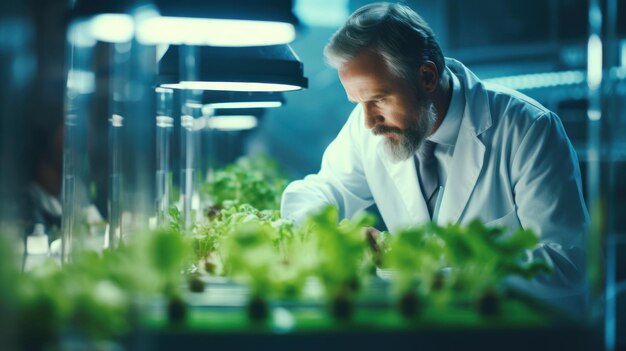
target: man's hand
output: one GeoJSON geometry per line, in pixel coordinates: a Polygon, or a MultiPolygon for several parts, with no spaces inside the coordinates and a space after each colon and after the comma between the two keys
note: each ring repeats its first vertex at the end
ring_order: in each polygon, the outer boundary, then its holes
{"type": "Polygon", "coordinates": [[[379,267],[382,263],[382,253],[380,248],[378,245],[378,240],[381,232],[377,229],[372,227],[363,228],[363,234],[369,246],[372,251],[374,263],[379,267]]]}

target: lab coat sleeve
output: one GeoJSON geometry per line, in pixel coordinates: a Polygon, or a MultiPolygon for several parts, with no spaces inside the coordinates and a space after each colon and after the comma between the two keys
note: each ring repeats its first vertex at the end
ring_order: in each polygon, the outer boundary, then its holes
{"type": "Polygon", "coordinates": [[[523,286],[546,298],[567,294],[580,295],[585,282],[585,239],[589,225],[589,218],[582,194],[581,178],[577,157],[559,118],[552,113],[548,112],[540,116],[531,124],[520,143],[511,163],[511,174],[518,217],[522,226],[527,229],[533,229],[539,236],[539,247],[527,255],[529,260],[543,260],[553,267],[554,273],[541,275],[532,282],[518,282],[523,286]]]}
{"type": "Polygon", "coordinates": [[[326,205],[335,205],[339,211],[340,218],[350,218],[356,213],[372,204],[373,200],[365,175],[363,165],[363,144],[367,132],[364,128],[361,110],[357,105],[338,135],[327,148],[324,153],[319,173],[306,176],[303,180],[298,180],[289,184],[283,194],[281,204],[281,217],[293,220],[297,223],[302,223],[306,216],[326,205]]]}

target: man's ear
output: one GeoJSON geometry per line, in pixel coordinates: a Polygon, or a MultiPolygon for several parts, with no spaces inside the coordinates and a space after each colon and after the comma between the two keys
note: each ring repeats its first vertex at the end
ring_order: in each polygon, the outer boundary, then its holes
{"type": "Polygon", "coordinates": [[[436,90],[439,79],[439,74],[436,65],[431,61],[427,61],[419,66],[419,83],[424,92],[428,93],[432,93],[436,90]]]}

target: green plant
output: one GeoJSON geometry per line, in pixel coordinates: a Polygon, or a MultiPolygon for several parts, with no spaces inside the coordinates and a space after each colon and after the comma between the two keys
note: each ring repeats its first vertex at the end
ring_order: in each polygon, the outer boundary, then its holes
{"type": "Polygon", "coordinates": [[[451,225],[447,227],[439,227],[431,226],[431,230],[444,240],[446,249],[445,261],[451,268],[451,277],[454,284],[458,284],[471,295],[481,294],[485,289],[494,288],[508,275],[519,275],[528,279],[540,272],[550,272],[550,268],[544,261],[535,261],[527,262],[522,259],[526,251],[534,249],[538,243],[538,236],[531,230],[519,229],[509,234],[504,227],[487,227],[481,222],[476,220],[464,227],[457,225],[451,225]]]}
{"type": "Polygon", "coordinates": [[[205,222],[197,225],[196,235],[194,237],[194,249],[198,260],[202,262],[210,262],[216,265],[215,269],[212,273],[221,273],[221,258],[224,252],[222,245],[223,239],[231,236],[240,225],[251,222],[260,224],[267,227],[269,237],[274,247],[278,250],[280,255],[285,256],[284,248],[286,244],[285,243],[293,238],[295,229],[292,223],[281,219],[278,210],[259,210],[248,204],[243,204],[226,208],[205,222]]]}
{"type": "Polygon", "coordinates": [[[394,270],[394,282],[397,293],[402,294],[413,291],[419,287],[421,295],[428,294],[432,287],[437,271],[442,268],[442,258],[445,257],[445,241],[437,235],[429,232],[423,227],[421,228],[413,228],[402,230],[390,239],[389,248],[385,255],[384,261],[388,266],[394,270]]]}
{"type": "Polygon", "coordinates": [[[367,245],[362,231],[373,224],[373,218],[366,214],[352,221],[344,220],[338,224],[338,210],[332,206],[328,206],[310,217],[307,221],[308,240],[313,243],[315,264],[314,273],[322,282],[333,313],[338,319],[348,319],[352,311],[351,304],[353,296],[361,284],[360,277],[361,268],[366,256],[367,245]]]}
{"type": "Polygon", "coordinates": [[[16,288],[15,308],[19,317],[19,328],[23,338],[35,336],[43,343],[54,343],[60,333],[70,329],[90,339],[109,338],[119,336],[128,332],[137,318],[132,314],[138,312],[134,304],[143,297],[164,295],[171,296],[178,294],[182,281],[181,269],[189,259],[190,247],[187,239],[174,230],[160,229],[152,232],[134,235],[119,248],[106,250],[101,254],[91,251],[81,251],[74,254],[71,262],[61,266],[51,259],[33,271],[17,275],[11,285],[16,288]]]}
{"type": "Polygon", "coordinates": [[[234,279],[246,284],[249,288],[249,304],[248,308],[249,316],[252,320],[263,320],[267,318],[269,311],[267,305],[267,299],[276,293],[281,282],[277,273],[284,261],[279,256],[272,237],[274,231],[271,226],[258,220],[252,219],[244,223],[240,223],[233,227],[231,235],[224,237],[223,242],[224,249],[223,254],[225,272],[234,279]]]}
{"type": "Polygon", "coordinates": [[[480,311],[485,314],[494,314],[498,311],[499,287],[506,276],[519,275],[530,279],[540,271],[549,271],[549,267],[542,261],[524,262],[522,259],[526,250],[533,250],[538,243],[538,238],[532,231],[521,229],[506,235],[506,229],[500,227],[490,228],[476,220],[465,226],[454,224],[443,227],[430,223],[421,227],[408,229],[399,232],[390,240],[389,251],[386,252],[384,261],[394,270],[394,283],[395,289],[401,300],[410,298],[411,294],[434,300],[439,304],[448,305],[452,300],[465,301],[475,301],[480,311]]]}
{"type": "Polygon", "coordinates": [[[242,157],[236,162],[214,172],[213,179],[203,186],[203,192],[213,200],[214,208],[220,209],[241,204],[248,204],[259,209],[270,209],[274,210],[279,208],[282,192],[287,184],[286,178],[281,174],[275,161],[263,156],[257,156],[253,158],[242,157]]]}

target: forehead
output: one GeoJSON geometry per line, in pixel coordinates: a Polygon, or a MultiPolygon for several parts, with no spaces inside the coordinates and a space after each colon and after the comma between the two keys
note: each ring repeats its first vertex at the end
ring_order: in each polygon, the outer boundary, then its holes
{"type": "Polygon", "coordinates": [[[367,51],[360,54],[350,61],[341,66],[338,71],[340,79],[345,89],[348,96],[351,100],[365,100],[372,95],[378,95],[392,91],[401,83],[400,79],[389,71],[386,63],[381,56],[375,53],[367,51]]]}
{"type": "Polygon", "coordinates": [[[359,54],[349,61],[341,66],[338,70],[341,81],[356,81],[368,79],[371,80],[379,80],[383,81],[391,75],[384,60],[380,55],[370,51],[366,51],[359,54]]]}

